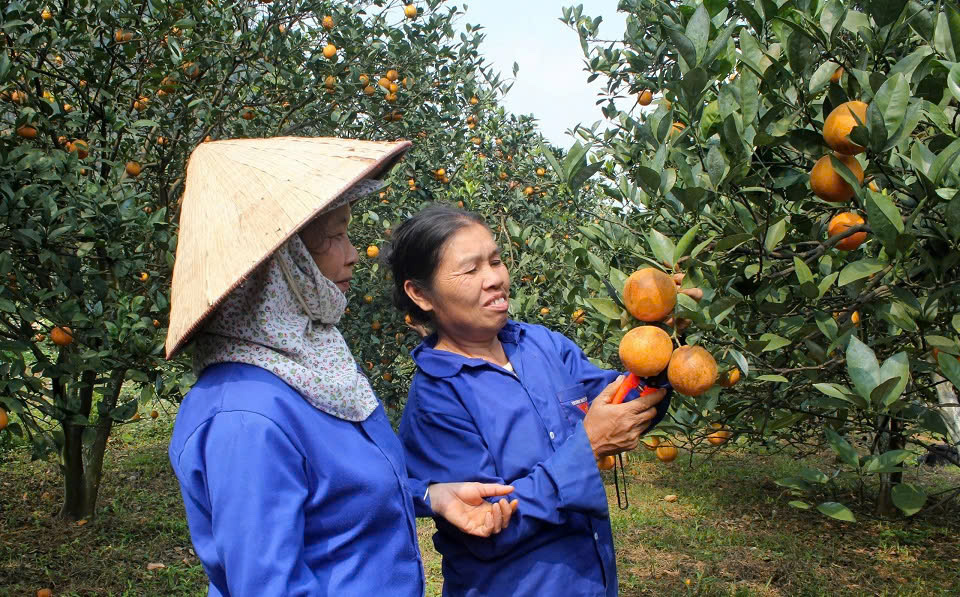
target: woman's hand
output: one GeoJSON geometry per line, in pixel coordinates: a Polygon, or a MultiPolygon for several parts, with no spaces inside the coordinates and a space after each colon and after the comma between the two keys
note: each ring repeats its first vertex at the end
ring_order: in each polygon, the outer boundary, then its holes
{"type": "Polygon", "coordinates": [[[516,499],[510,502],[503,498],[496,503],[487,502],[484,498],[494,496],[506,495],[514,491],[514,487],[496,484],[472,482],[440,483],[429,486],[430,503],[433,511],[467,534],[484,537],[496,534],[507,528],[512,514],[516,511],[518,503],[516,499]]]}
{"type": "Polygon", "coordinates": [[[584,427],[594,453],[597,458],[634,449],[638,444],[640,436],[648,427],[656,415],[656,405],[666,396],[666,390],[662,389],[621,404],[611,404],[611,399],[624,378],[620,375],[615,381],[607,386],[593,401],[583,422],[584,427]]]}

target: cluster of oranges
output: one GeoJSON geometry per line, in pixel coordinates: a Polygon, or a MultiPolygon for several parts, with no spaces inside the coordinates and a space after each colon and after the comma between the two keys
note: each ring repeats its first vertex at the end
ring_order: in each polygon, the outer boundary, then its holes
{"type": "MultiPolygon", "coordinates": [[[[820,158],[815,164],[810,172],[810,186],[815,195],[826,201],[837,203],[849,202],[855,196],[855,190],[839,173],[834,164],[834,159],[844,165],[860,184],[864,182],[864,171],[855,156],[866,149],[849,139],[849,135],[854,128],[866,121],[868,104],[856,100],[843,103],[832,110],[824,122],[823,133],[824,141],[834,152],[820,158]]],[[[858,214],[848,211],[835,215],[828,224],[828,235],[832,237],[842,234],[852,227],[863,225],[866,221],[858,214]]],[[[836,243],[835,247],[841,250],[850,251],[857,249],[866,239],[866,232],[861,231],[848,236],[836,243]]],[[[871,188],[876,189],[875,183],[871,183],[871,188]]]]}

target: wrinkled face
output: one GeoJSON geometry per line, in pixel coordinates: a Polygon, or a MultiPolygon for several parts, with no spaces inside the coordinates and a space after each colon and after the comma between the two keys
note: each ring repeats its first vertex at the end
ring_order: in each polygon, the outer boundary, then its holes
{"type": "Polygon", "coordinates": [[[439,333],[464,340],[484,341],[494,338],[506,322],[508,315],[510,278],[506,267],[501,260],[500,251],[490,231],[483,225],[473,223],[456,232],[445,244],[430,290],[419,294],[419,298],[413,297],[420,307],[433,315],[433,321],[439,333]]]}
{"type": "Polygon", "coordinates": [[[359,258],[355,248],[350,242],[347,232],[347,228],[350,220],[350,206],[347,204],[319,217],[309,224],[300,232],[300,236],[322,274],[337,285],[344,294],[349,290],[353,267],[359,258]]]}

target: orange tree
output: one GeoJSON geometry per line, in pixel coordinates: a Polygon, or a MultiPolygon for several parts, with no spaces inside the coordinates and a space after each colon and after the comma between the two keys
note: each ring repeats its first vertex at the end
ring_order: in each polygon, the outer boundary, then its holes
{"type": "MultiPolygon", "coordinates": [[[[912,515],[926,504],[956,495],[957,488],[931,499],[918,484],[904,478],[905,462],[933,441],[960,442],[960,409],[953,388],[960,384],[960,198],[956,198],[960,154],[956,111],[960,99],[960,12],[953,3],[905,0],[621,0],[620,9],[628,13],[626,33],[622,41],[596,39],[599,20],[583,15],[582,7],[564,9],[563,18],[580,36],[591,75],[605,79],[603,112],[612,125],[604,130],[580,130],[583,141],[592,143],[608,200],[608,221],[591,227],[590,249],[597,257],[588,268],[595,285],[611,280],[612,295],[591,302],[590,330],[599,339],[607,335],[599,355],[610,360],[623,329],[632,325],[618,301],[623,275],[644,264],[687,274],[684,283],[704,289],[699,304],[680,295],[677,315],[694,325],[677,337],[707,347],[721,364],[728,389],[719,386],[696,399],[679,395],[665,430],[695,447],[706,446],[714,427],[726,427],[743,440],[808,450],[826,444],[837,453],[837,470],[805,469],[800,476],[779,481],[798,496],[811,496],[820,512],[853,521],[853,512],[840,502],[850,491],[836,481],[837,473],[853,473],[862,495],[875,498],[875,513],[912,515]],[[656,97],[649,107],[619,108],[648,89],[656,97]]],[[[810,497],[790,502],[798,508],[813,508],[810,497]]]]}
{"type": "Polygon", "coordinates": [[[13,414],[4,434],[30,445],[36,458],[56,451],[64,475],[65,499],[60,516],[73,520],[95,516],[105,446],[116,425],[136,424],[139,403],[180,395],[190,385],[189,356],[169,365],[163,361],[169,279],[176,243],[176,220],[185,161],[195,144],[220,138],[274,135],[337,135],[373,139],[417,138],[419,142],[407,163],[455,163],[462,152],[474,150],[467,115],[493,105],[502,82],[484,67],[477,50],[482,37],[474,31],[455,37],[454,20],[460,13],[437,0],[416,1],[417,15],[407,15],[398,1],[165,2],[44,2],[27,0],[3,5],[0,40],[0,338],[0,408],[13,414]]]}

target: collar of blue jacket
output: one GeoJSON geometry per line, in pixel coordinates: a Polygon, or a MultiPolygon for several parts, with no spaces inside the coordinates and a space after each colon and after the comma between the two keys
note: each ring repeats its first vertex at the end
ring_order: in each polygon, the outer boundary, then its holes
{"type": "MultiPolygon", "coordinates": [[[[433,377],[440,378],[455,376],[464,367],[474,367],[489,366],[489,362],[479,358],[471,358],[435,348],[438,339],[436,332],[426,338],[411,353],[413,359],[419,368],[425,373],[433,377]]],[[[513,320],[508,320],[498,334],[498,339],[505,345],[516,345],[524,332],[521,326],[513,320]]],[[[511,351],[505,347],[508,357],[511,351]]]]}

